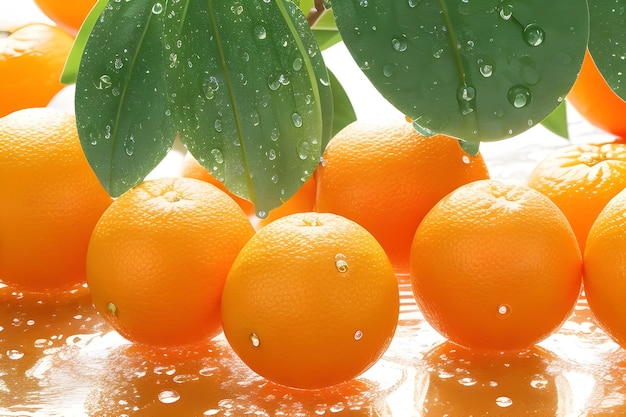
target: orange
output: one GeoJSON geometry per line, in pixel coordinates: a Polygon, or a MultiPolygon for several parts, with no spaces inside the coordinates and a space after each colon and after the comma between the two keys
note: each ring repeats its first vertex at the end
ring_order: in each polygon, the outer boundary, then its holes
{"type": "Polygon", "coordinates": [[[44,107],[65,86],[59,81],[66,60],[73,43],[73,38],[62,30],[53,26],[39,23],[28,25],[18,28],[11,32],[0,31],[0,88],[0,118],[16,110],[31,107],[44,107]]]}
{"type": "Polygon", "coordinates": [[[198,180],[162,178],[147,181],[130,190],[115,200],[98,221],[90,241],[87,257],[87,278],[95,306],[114,329],[130,341],[158,346],[183,345],[198,342],[218,334],[220,327],[220,299],[226,276],[237,254],[254,231],[247,217],[236,203],[216,187],[198,180]]]}
{"type": "Polygon", "coordinates": [[[560,327],[573,309],[581,289],[581,254],[574,234],[565,216],[546,196],[526,186],[505,184],[494,180],[483,180],[462,186],[445,197],[431,210],[417,229],[411,251],[411,281],[417,304],[432,327],[452,342],[467,348],[485,351],[514,351],[526,349],[550,335],[560,327]]]}
{"type": "Polygon", "coordinates": [[[65,289],[86,281],[85,260],[90,235],[99,217],[112,201],[92,171],[82,151],[73,114],[47,108],[30,108],[15,112],[0,119],[0,277],[5,283],[31,290],[65,289]]]}
{"type": "Polygon", "coordinates": [[[567,97],[568,102],[588,121],[593,125],[605,131],[620,137],[626,137],[626,118],[623,117],[626,112],[626,104],[611,88],[600,73],[588,50],[584,58],[581,70],[577,79],[567,97]]]}
{"type": "Polygon", "coordinates": [[[46,16],[56,23],[59,27],[71,35],[75,37],[83,22],[98,0],[66,0],[62,1],[54,0],[34,0],[37,5],[46,16]]]}
{"type": "Polygon", "coordinates": [[[211,183],[224,191],[239,204],[249,217],[256,229],[264,226],[281,217],[291,214],[302,212],[308,212],[313,210],[315,203],[317,183],[315,175],[313,175],[306,181],[302,184],[301,188],[281,205],[268,213],[267,217],[263,218],[259,218],[256,213],[253,203],[230,192],[222,182],[212,175],[189,153],[187,153],[180,168],[180,174],[182,177],[199,179],[211,183]]]}
{"type": "Polygon", "coordinates": [[[624,302],[626,295],[626,237],[624,233],[624,218],[626,218],[626,192],[622,191],[609,202],[598,216],[589,233],[584,253],[584,288],[590,310],[600,326],[620,345],[626,347],[626,310],[624,302]]]}
{"type": "Polygon", "coordinates": [[[568,219],[575,233],[582,251],[584,247],[588,232],[597,216],[610,199],[626,187],[626,143],[613,142],[607,143],[570,145],[557,150],[548,156],[536,166],[527,179],[527,185],[545,194],[561,209],[568,219]]]}
{"type": "Polygon", "coordinates": [[[426,137],[418,133],[411,124],[401,120],[369,121],[357,120],[345,128],[332,138],[323,155],[323,161],[318,170],[317,211],[336,213],[355,221],[372,233],[386,251],[398,273],[408,272],[410,246],[416,229],[423,217],[437,201],[459,186],[472,181],[489,177],[488,170],[481,155],[469,156],[460,147],[457,140],[441,135],[426,137]]]}
{"type": "Polygon", "coordinates": [[[224,334],[238,356],[256,373],[276,383],[297,388],[317,388],[331,386],[354,378],[373,365],[388,347],[396,329],[399,311],[399,291],[392,267],[383,249],[365,229],[348,219],[329,213],[297,213],[279,219],[259,230],[240,252],[228,276],[222,297],[222,314],[224,334]]]}

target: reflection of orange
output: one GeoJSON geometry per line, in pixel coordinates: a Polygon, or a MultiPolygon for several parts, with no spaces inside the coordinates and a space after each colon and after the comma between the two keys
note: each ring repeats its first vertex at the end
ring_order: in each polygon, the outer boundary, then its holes
{"type": "Polygon", "coordinates": [[[233,348],[246,364],[259,374],[274,382],[297,388],[316,388],[334,385],[355,377],[371,366],[386,350],[396,329],[399,309],[399,296],[397,282],[391,265],[383,249],[366,230],[352,221],[330,213],[300,213],[281,218],[260,229],[241,250],[228,276],[222,297],[222,314],[224,333],[233,348]]]}
{"type": "Polygon", "coordinates": [[[331,212],[350,218],[366,228],[382,244],[397,272],[407,272],[411,242],[416,229],[423,217],[438,200],[459,186],[474,180],[488,178],[488,172],[481,155],[469,156],[460,147],[457,140],[443,135],[425,137],[416,132],[410,123],[402,120],[372,122],[359,120],[346,127],[331,140],[325,151],[322,164],[318,169],[318,185],[316,211],[331,212]]]}
{"type": "Polygon", "coordinates": [[[626,192],[622,191],[609,202],[598,216],[589,233],[584,255],[584,287],[590,309],[600,325],[620,346],[626,347],[626,305],[624,301],[626,297],[626,237],[624,233],[624,219],[626,215],[626,192]]]}
{"type": "Polygon", "coordinates": [[[17,29],[6,36],[6,32],[0,32],[0,117],[19,109],[46,106],[49,102],[63,87],[60,78],[68,55],[73,43],[73,38],[58,28],[44,24],[30,24],[17,29]]]}
{"type": "Polygon", "coordinates": [[[496,351],[525,349],[550,335],[564,322],[576,303],[581,288],[581,255],[574,233],[562,212],[544,195],[526,186],[505,184],[492,180],[482,180],[462,186],[445,197],[429,212],[417,229],[411,252],[411,277],[416,300],[427,321],[439,332],[450,340],[468,348],[496,351]]]}
{"type": "Polygon", "coordinates": [[[612,90],[599,71],[588,51],[587,50],[583,63],[582,68],[576,81],[567,97],[567,99],[584,118],[597,127],[617,136],[622,137],[626,137],[626,119],[623,114],[626,114],[626,103],[616,94],[612,90]]]}
{"type": "Polygon", "coordinates": [[[92,8],[95,4],[97,0],[34,0],[37,5],[44,13],[62,29],[73,36],[76,35],[80,27],[92,8]]]}
{"type": "Polygon", "coordinates": [[[0,234],[1,238],[0,261],[0,276],[6,283],[31,290],[65,289],[85,281],[85,259],[90,235],[99,217],[112,201],[93,172],[82,151],[73,114],[49,108],[29,108],[14,112],[0,119],[0,234]]]}
{"type": "Polygon", "coordinates": [[[267,217],[262,219],[258,218],[255,211],[254,206],[251,202],[236,195],[230,192],[221,181],[218,180],[212,175],[188,152],[181,165],[180,174],[183,177],[199,179],[211,183],[224,191],[239,204],[250,218],[253,224],[257,229],[281,217],[295,213],[312,211],[314,207],[317,182],[315,175],[312,175],[293,196],[286,201],[280,206],[270,211],[267,217]]]}
{"type": "Polygon", "coordinates": [[[239,251],[254,232],[247,217],[236,203],[216,187],[198,180],[185,178],[162,178],[144,182],[117,198],[99,219],[92,234],[87,255],[87,278],[95,306],[109,323],[126,338],[132,341],[163,346],[193,343],[218,333],[220,326],[220,299],[226,275],[239,251]]]}
{"type": "Polygon", "coordinates": [[[528,178],[527,185],[545,194],[561,209],[568,219],[577,237],[581,250],[583,250],[589,229],[600,212],[610,199],[626,187],[626,143],[620,142],[571,145],[560,149],[549,155],[535,167],[528,178]]]}
{"type": "Polygon", "coordinates": [[[506,355],[502,354],[484,355],[468,350],[463,349],[451,343],[445,343],[433,349],[425,358],[426,366],[428,370],[428,383],[423,385],[426,390],[423,406],[424,416],[464,416],[509,415],[513,416],[530,415],[558,415],[559,407],[559,388],[555,375],[550,373],[548,369],[555,357],[546,350],[536,347],[522,353],[506,355]]]}

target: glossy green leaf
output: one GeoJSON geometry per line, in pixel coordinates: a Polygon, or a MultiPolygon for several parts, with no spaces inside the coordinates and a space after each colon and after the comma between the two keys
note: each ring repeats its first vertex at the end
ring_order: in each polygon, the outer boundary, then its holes
{"type": "Polygon", "coordinates": [[[589,50],[597,67],[609,85],[624,101],[626,98],[626,0],[588,0],[590,19],[589,50]]]}
{"type": "Polygon", "coordinates": [[[61,82],[65,84],[75,84],[81,59],[83,55],[84,49],[90,34],[96,22],[99,18],[106,5],[109,0],[98,0],[84,21],[75,39],[71,50],[66,61],[61,78],[61,82]]]}
{"type": "Polygon", "coordinates": [[[542,121],[542,125],[552,132],[566,139],[569,139],[568,121],[567,118],[566,101],[563,101],[551,114],[542,121]]]}
{"type": "Polygon", "coordinates": [[[176,130],[168,107],[163,38],[163,31],[166,18],[159,0],[136,0],[131,2],[109,2],[94,27],[86,44],[76,83],[75,107],[78,130],[84,153],[102,184],[112,196],[118,196],[143,180],[148,173],[164,158],[175,138],[176,130]]]}
{"type": "Polygon", "coordinates": [[[217,2],[202,0],[168,2],[162,15],[167,16],[164,43],[166,54],[166,77],[173,118],[177,121],[181,139],[197,160],[234,193],[253,202],[260,217],[289,198],[313,172],[319,162],[323,146],[332,133],[333,100],[328,75],[320,52],[305,17],[297,5],[288,0],[264,1],[239,1],[217,2]]]}
{"type": "Polygon", "coordinates": [[[588,38],[588,12],[585,0],[502,0],[498,1],[422,0],[390,0],[385,2],[368,0],[344,0],[332,2],[336,23],[344,42],[360,67],[376,88],[397,108],[413,120],[416,127],[424,133],[443,133],[468,141],[491,141],[513,136],[540,122],[561,103],[573,84],[581,67],[588,38]]]}
{"type": "Polygon", "coordinates": [[[318,45],[321,50],[324,50],[336,44],[341,41],[341,36],[338,31],[334,30],[335,31],[329,30],[315,30],[314,28],[313,32],[317,41],[318,45]]]}
{"type": "MultiPolygon", "coordinates": [[[[339,131],[349,124],[356,120],[356,114],[349,98],[349,97],[335,75],[330,70],[328,71],[331,85],[333,101],[333,107],[334,111],[333,115],[332,132],[332,136],[336,135],[339,131]]],[[[324,149],[326,147],[327,141],[323,147],[324,149]]]]}
{"type": "Polygon", "coordinates": [[[480,149],[480,142],[473,142],[461,140],[458,141],[458,142],[461,148],[469,155],[474,156],[478,154],[480,149]]]}

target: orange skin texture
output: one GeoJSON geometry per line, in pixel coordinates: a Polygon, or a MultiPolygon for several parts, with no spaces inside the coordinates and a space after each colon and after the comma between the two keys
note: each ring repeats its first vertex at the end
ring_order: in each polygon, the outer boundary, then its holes
{"type": "Polygon", "coordinates": [[[620,137],[626,137],[626,102],[621,99],[611,88],[600,73],[589,52],[590,51],[586,51],[581,70],[577,79],[567,97],[567,99],[582,116],[593,125],[605,131],[620,137]]]}
{"type": "Polygon", "coordinates": [[[14,111],[25,108],[46,106],[50,100],[65,86],[59,81],[68,55],[73,43],[73,37],[56,27],[38,23],[28,25],[18,28],[5,37],[0,36],[0,88],[0,118],[14,111]]]}
{"type": "Polygon", "coordinates": [[[383,249],[366,230],[352,221],[330,213],[297,213],[277,220],[259,230],[240,252],[227,278],[222,300],[222,314],[224,334],[237,355],[255,372],[275,383],[296,388],[321,388],[335,385],[360,375],[380,358],[391,342],[398,322],[399,306],[399,291],[393,269],[383,249]]]}
{"type": "Polygon", "coordinates": [[[61,1],[55,0],[34,0],[37,5],[46,16],[56,23],[60,28],[72,36],[76,36],[83,22],[95,4],[97,0],[65,0],[61,1]]]}
{"type": "Polygon", "coordinates": [[[624,218],[626,214],[626,193],[621,190],[605,207],[597,218],[589,233],[584,255],[584,274],[583,283],[589,307],[599,325],[622,347],[626,347],[626,310],[624,302],[626,295],[626,239],[624,235],[624,218]]]}
{"type": "Polygon", "coordinates": [[[574,233],[562,212],[544,195],[526,186],[505,184],[491,180],[483,180],[462,186],[442,199],[429,213],[417,229],[411,252],[411,281],[416,300],[427,321],[441,334],[452,342],[467,348],[479,351],[519,351],[529,348],[557,330],[570,314],[578,298],[581,288],[581,255],[574,233]]]}
{"type": "Polygon", "coordinates": [[[86,281],[85,261],[90,235],[99,217],[111,203],[111,199],[96,177],[83,154],[76,128],[74,114],[46,108],[32,108],[18,111],[0,119],[0,278],[7,284],[34,291],[43,291],[55,289],[66,289],[86,281]]]}
{"type": "Polygon", "coordinates": [[[218,188],[199,180],[163,178],[144,182],[116,199],[98,221],[90,241],[87,259],[87,277],[94,304],[103,317],[124,337],[134,342],[157,346],[187,345],[215,336],[220,330],[220,299],[227,273],[239,251],[254,232],[248,218],[234,201],[218,188]]]}
{"type": "Polygon", "coordinates": [[[280,206],[270,211],[267,217],[261,219],[256,216],[256,211],[252,202],[234,194],[227,189],[223,182],[219,180],[208,172],[190,153],[186,153],[180,168],[180,176],[182,177],[199,179],[210,183],[224,191],[239,204],[249,217],[254,226],[257,230],[277,219],[290,214],[313,211],[315,203],[317,183],[315,174],[302,184],[301,188],[280,206]]]}
{"type": "Polygon", "coordinates": [[[606,143],[571,145],[560,149],[549,155],[534,168],[527,180],[527,185],[541,192],[552,200],[558,206],[568,219],[575,233],[582,253],[591,226],[605,205],[617,194],[626,187],[626,143],[616,141],[606,143]]]}
{"type": "Polygon", "coordinates": [[[469,156],[460,147],[457,140],[441,135],[426,137],[416,132],[410,123],[394,120],[379,122],[357,121],[346,127],[331,140],[324,153],[323,162],[317,170],[318,184],[316,210],[322,212],[332,212],[354,220],[372,233],[386,251],[397,273],[407,273],[409,268],[409,252],[414,233],[422,219],[438,200],[461,185],[477,180],[489,178],[488,170],[481,155],[469,156]]]}

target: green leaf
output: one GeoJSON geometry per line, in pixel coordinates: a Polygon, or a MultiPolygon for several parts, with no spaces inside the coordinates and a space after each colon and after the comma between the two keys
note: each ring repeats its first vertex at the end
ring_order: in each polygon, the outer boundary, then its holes
{"type": "Polygon", "coordinates": [[[78,132],[85,155],[105,189],[113,196],[118,196],[142,181],[145,177],[164,157],[175,139],[176,130],[168,107],[163,38],[163,30],[166,19],[162,4],[153,0],[136,0],[132,2],[109,2],[94,27],[86,44],[77,79],[75,105],[78,132]]]}
{"type": "Polygon", "coordinates": [[[613,91],[624,100],[626,100],[626,49],[626,30],[626,0],[615,0],[611,1],[601,0],[588,0],[590,19],[589,50],[598,69],[613,91]]]}
{"type": "Polygon", "coordinates": [[[564,100],[551,114],[542,121],[542,125],[554,133],[566,139],[569,139],[568,125],[567,116],[566,103],[564,100]]]}
{"type": "Polygon", "coordinates": [[[571,88],[581,67],[588,38],[588,12],[585,0],[528,0],[474,1],[442,0],[392,0],[385,2],[362,0],[344,0],[333,2],[336,23],[344,42],[357,63],[376,88],[397,108],[413,120],[416,127],[424,133],[443,133],[468,141],[485,141],[498,140],[518,134],[544,119],[559,105],[571,88]]]}
{"type": "Polygon", "coordinates": [[[314,29],[313,32],[317,41],[319,48],[322,50],[328,49],[330,47],[341,41],[341,37],[338,31],[334,30],[335,31],[329,30],[318,30],[314,29]]]}
{"type": "Polygon", "coordinates": [[[268,2],[187,0],[179,2],[169,2],[163,14],[171,17],[165,21],[164,45],[167,60],[166,77],[173,116],[179,126],[180,138],[197,160],[234,193],[253,202],[260,217],[281,204],[297,191],[313,172],[319,162],[323,146],[332,133],[333,99],[327,72],[320,52],[306,20],[299,8],[292,1],[280,0],[268,2]]]}
{"type": "Polygon", "coordinates": [[[459,140],[458,142],[460,146],[463,150],[465,152],[469,155],[471,156],[475,156],[479,153],[480,147],[480,142],[470,142],[462,140],[459,140]]]}
{"type": "MultiPolygon", "coordinates": [[[[336,135],[339,131],[349,124],[356,120],[356,114],[348,96],[336,76],[329,70],[328,70],[331,85],[333,101],[333,108],[334,110],[332,128],[332,136],[336,135]]],[[[327,143],[322,147],[325,148],[327,143]]]]}
{"type": "Polygon", "coordinates": [[[107,4],[108,0],[98,0],[90,12],[81,26],[79,31],[75,39],[71,50],[66,61],[61,78],[61,82],[65,84],[75,84],[81,58],[82,58],[85,46],[93,27],[107,4]]]}

